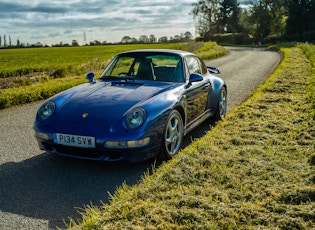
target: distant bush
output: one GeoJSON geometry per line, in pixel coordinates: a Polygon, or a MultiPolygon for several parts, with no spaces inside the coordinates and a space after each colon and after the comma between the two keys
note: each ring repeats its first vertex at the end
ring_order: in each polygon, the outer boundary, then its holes
{"type": "Polygon", "coordinates": [[[193,52],[197,55],[202,59],[213,59],[218,57],[227,54],[227,50],[221,46],[218,46],[216,42],[209,42],[207,43],[199,49],[193,52]]]}
{"type": "Polygon", "coordinates": [[[228,34],[217,34],[210,36],[210,38],[211,40],[216,42],[219,44],[224,44],[243,45],[251,45],[256,42],[246,34],[234,33],[230,33],[228,34]]]}

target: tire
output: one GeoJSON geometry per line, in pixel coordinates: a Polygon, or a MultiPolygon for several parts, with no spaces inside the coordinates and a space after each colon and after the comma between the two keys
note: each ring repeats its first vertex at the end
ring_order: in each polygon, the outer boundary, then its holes
{"type": "Polygon", "coordinates": [[[167,122],[163,136],[162,144],[161,146],[160,159],[163,160],[168,160],[174,157],[179,151],[181,147],[183,139],[183,122],[182,118],[180,114],[177,110],[173,110],[170,115],[167,122]]]}
{"type": "Polygon", "coordinates": [[[217,103],[217,107],[214,115],[211,120],[213,122],[215,122],[223,119],[224,118],[225,118],[227,110],[227,91],[225,87],[221,87],[223,88],[220,91],[219,98],[217,103]]]}

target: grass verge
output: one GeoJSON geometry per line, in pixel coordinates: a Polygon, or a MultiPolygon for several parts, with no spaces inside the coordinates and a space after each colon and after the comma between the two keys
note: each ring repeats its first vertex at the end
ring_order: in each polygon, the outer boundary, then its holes
{"type": "Polygon", "coordinates": [[[315,51],[305,55],[306,50],[314,49],[314,45],[304,44],[297,47],[281,49],[284,54],[284,60],[276,71],[260,89],[245,103],[236,109],[223,121],[217,124],[209,133],[181,151],[177,157],[155,169],[152,175],[146,174],[138,185],[130,186],[123,184],[111,197],[110,203],[99,207],[88,206],[82,214],[82,219],[77,223],[72,219],[67,229],[315,229],[315,211],[314,141],[315,137],[314,124],[314,80],[315,76],[314,63],[315,51]]]}

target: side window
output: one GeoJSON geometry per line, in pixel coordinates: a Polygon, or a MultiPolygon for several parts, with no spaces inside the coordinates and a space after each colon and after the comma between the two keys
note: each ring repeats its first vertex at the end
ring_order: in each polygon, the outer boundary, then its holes
{"type": "Polygon", "coordinates": [[[189,74],[195,73],[202,74],[201,68],[200,67],[198,58],[194,57],[187,57],[185,58],[186,60],[187,65],[189,72],[189,74]]]}

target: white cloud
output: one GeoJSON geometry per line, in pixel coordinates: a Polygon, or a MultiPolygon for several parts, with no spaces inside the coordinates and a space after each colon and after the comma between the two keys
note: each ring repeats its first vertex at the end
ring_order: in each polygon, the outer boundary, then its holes
{"type": "Polygon", "coordinates": [[[18,39],[22,42],[35,43],[39,41],[45,44],[55,44],[60,42],[69,43],[74,39],[78,40],[80,44],[83,44],[83,34],[86,33],[87,41],[97,40],[111,42],[119,42],[124,35],[138,38],[142,35],[148,35],[153,34],[157,37],[164,36],[173,36],[188,31],[194,34],[194,24],[192,16],[188,14],[192,9],[191,4],[196,0],[159,0],[155,1],[147,0],[134,1],[126,0],[108,0],[110,1],[98,0],[91,1],[85,0],[71,0],[65,1],[41,0],[43,1],[35,0],[27,4],[25,0],[0,0],[0,18],[1,26],[0,35],[10,36],[14,44],[14,39],[18,39]]]}

